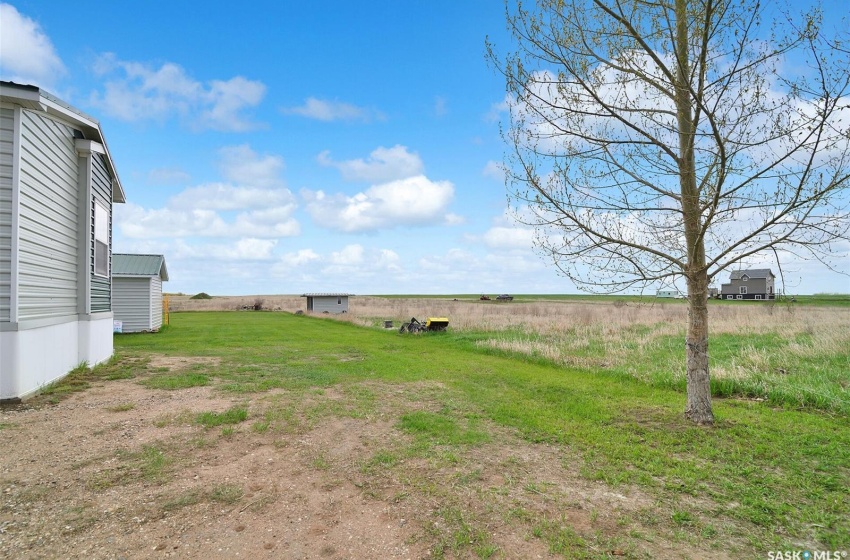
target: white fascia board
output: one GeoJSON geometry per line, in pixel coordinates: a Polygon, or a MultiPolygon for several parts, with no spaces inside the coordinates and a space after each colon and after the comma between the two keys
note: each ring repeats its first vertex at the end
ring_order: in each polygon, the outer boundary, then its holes
{"type": "Polygon", "coordinates": [[[46,111],[47,107],[43,102],[43,98],[39,89],[29,86],[16,87],[3,84],[0,87],[0,102],[15,104],[30,109],[40,111],[46,111]]]}

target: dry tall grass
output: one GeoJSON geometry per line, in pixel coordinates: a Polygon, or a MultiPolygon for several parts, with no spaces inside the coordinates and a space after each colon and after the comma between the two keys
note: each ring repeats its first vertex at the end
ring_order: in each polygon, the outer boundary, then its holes
{"type": "MultiPolygon", "coordinates": [[[[357,296],[350,299],[350,313],[325,317],[366,326],[378,326],[391,319],[396,326],[410,318],[447,317],[453,330],[492,332],[493,337],[481,343],[487,346],[546,358],[563,364],[605,366],[624,364],[637,353],[652,349],[652,345],[662,337],[684,336],[687,314],[686,302],[664,302],[630,303],[605,301],[595,302],[576,302],[557,300],[521,302],[486,302],[432,298],[392,298],[357,296]],[[589,356],[587,350],[592,347],[600,348],[589,356]]],[[[758,334],[775,333],[781,338],[792,341],[783,351],[801,357],[832,353],[850,345],[850,313],[846,308],[832,307],[792,306],[767,302],[743,302],[735,305],[711,305],[709,316],[711,334],[758,334]],[[792,342],[802,334],[807,335],[807,343],[792,342]]],[[[293,295],[215,297],[209,300],[193,300],[186,296],[170,296],[171,311],[206,310],[239,310],[260,303],[264,309],[294,312],[306,308],[306,299],[293,295]]],[[[747,354],[751,363],[743,367],[758,366],[760,353],[776,351],[753,348],[747,354]]],[[[734,367],[726,367],[727,371],[715,370],[715,376],[739,376],[734,367]]]]}

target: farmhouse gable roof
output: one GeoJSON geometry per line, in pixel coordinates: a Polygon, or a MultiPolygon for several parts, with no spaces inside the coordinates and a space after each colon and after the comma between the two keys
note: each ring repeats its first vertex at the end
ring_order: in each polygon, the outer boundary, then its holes
{"type": "Polygon", "coordinates": [[[746,270],[740,270],[731,272],[730,277],[730,281],[740,280],[745,275],[750,278],[771,278],[775,277],[771,269],[748,269],[746,270]]]}

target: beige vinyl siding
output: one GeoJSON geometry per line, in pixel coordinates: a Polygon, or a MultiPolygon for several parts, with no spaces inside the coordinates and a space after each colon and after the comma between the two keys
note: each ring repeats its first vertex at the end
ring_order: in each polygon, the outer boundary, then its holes
{"type": "MultiPolygon", "coordinates": [[[[94,275],[94,263],[95,239],[94,226],[95,222],[94,215],[95,202],[107,209],[111,209],[112,179],[109,173],[104,156],[98,153],[92,153],[92,187],[93,199],[91,209],[91,244],[90,248],[91,300],[91,309],[92,313],[111,311],[111,283],[109,277],[94,275]]],[[[111,211],[108,211],[108,218],[110,222],[109,233],[109,245],[111,250],[111,211]]]]}
{"type": "Polygon", "coordinates": [[[19,223],[18,315],[20,320],[66,316],[77,314],[78,218],[78,171],[79,159],[74,144],[72,127],[28,110],[21,111],[19,223]]]}
{"type": "Polygon", "coordinates": [[[13,165],[14,143],[14,109],[2,108],[0,112],[0,322],[10,322],[11,273],[12,219],[13,165]]]}

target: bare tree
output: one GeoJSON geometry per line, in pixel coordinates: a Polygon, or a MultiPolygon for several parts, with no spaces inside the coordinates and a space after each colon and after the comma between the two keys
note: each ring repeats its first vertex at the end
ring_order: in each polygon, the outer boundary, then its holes
{"type": "Polygon", "coordinates": [[[535,246],[580,287],[592,291],[620,291],[685,280],[689,309],[686,341],[687,417],[700,424],[713,424],[708,357],[708,286],[715,276],[745,260],[775,255],[814,258],[835,269],[834,243],[848,239],[848,186],[850,182],[850,114],[848,92],[850,81],[847,46],[840,34],[828,41],[820,12],[815,10],[796,19],[753,0],[538,0],[533,7],[508,2],[507,21],[514,40],[514,52],[500,56],[488,39],[488,59],[506,78],[510,125],[502,132],[509,149],[505,157],[506,185],[519,221],[536,226],[535,246]]]}

